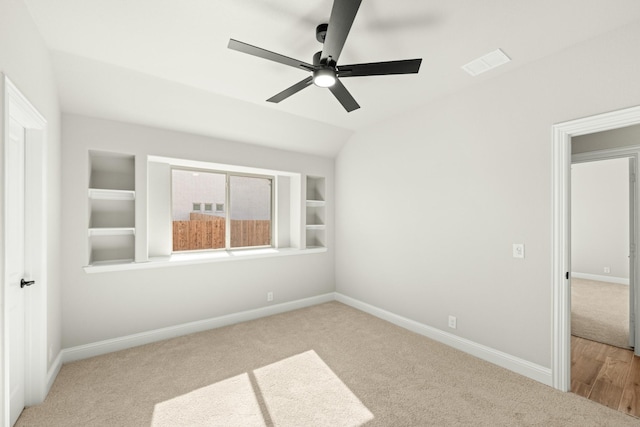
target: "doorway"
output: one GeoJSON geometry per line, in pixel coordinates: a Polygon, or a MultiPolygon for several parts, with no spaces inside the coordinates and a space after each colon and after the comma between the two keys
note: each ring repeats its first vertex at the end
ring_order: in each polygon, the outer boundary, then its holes
{"type": "MultiPolygon", "coordinates": [[[[552,259],[552,295],[553,299],[552,362],[552,383],[555,388],[566,392],[570,391],[571,385],[571,296],[570,292],[571,252],[571,206],[570,202],[571,190],[571,163],[572,159],[571,140],[574,137],[640,124],[640,106],[627,109],[598,115],[559,124],[553,126],[552,142],[553,224],[552,259]]],[[[617,154],[623,156],[624,148],[619,148],[617,154]]],[[[638,341],[638,329],[634,333],[634,339],[638,341]]]]}
{"type": "Polygon", "coordinates": [[[635,143],[634,132],[640,137],[640,125],[572,138],[571,193],[571,273],[570,277],[571,299],[571,392],[600,404],[633,416],[640,416],[640,409],[635,401],[635,379],[639,371],[638,360],[632,353],[635,342],[635,231],[636,225],[635,194],[636,163],[640,148],[628,147],[633,153],[604,149],[586,152],[580,143],[597,141],[596,149],[608,146],[615,137],[628,143],[635,143]]]}
{"type": "MultiPolygon", "coordinates": [[[[571,331],[572,335],[621,348],[632,349],[635,344],[635,306],[634,302],[635,254],[635,193],[636,155],[620,157],[607,149],[572,155],[571,178],[571,331]]],[[[581,137],[572,139],[572,153],[580,146],[581,137]]],[[[604,143],[609,132],[590,135],[591,139],[600,135],[604,143]]]]}
{"type": "Polygon", "coordinates": [[[48,388],[47,373],[47,263],[46,178],[47,174],[46,137],[46,121],[6,76],[0,74],[0,94],[3,98],[0,104],[3,121],[2,147],[3,159],[1,166],[2,227],[3,243],[0,247],[0,270],[2,274],[2,297],[0,321],[0,332],[2,340],[0,374],[0,425],[11,425],[21,410],[20,406],[36,404],[43,401],[48,388]],[[22,278],[36,281],[37,286],[20,286],[22,278]],[[16,222],[24,226],[23,231],[15,232],[16,222]],[[25,265],[16,267],[16,254],[25,265]],[[14,247],[16,240],[24,249],[14,247]],[[16,204],[23,204],[23,209],[17,209],[16,204]],[[12,393],[17,400],[15,404],[12,393]]]}

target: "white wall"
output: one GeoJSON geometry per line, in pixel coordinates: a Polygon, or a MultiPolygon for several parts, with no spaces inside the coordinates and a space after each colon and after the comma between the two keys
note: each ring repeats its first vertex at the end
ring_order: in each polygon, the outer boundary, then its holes
{"type": "Polygon", "coordinates": [[[334,163],[332,159],[219,140],[200,136],[74,115],[63,115],[63,189],[62,193],[63,209],[62,231],[65,237],[63,244],[63,347],[67,348],[137,333],[266,306],[266,291],[274,291],[274,304],[323,294],[335,290],[333,243],[333,173],[334,163]],[[86,274],[82,268],[87,263],[87,212],[88,150],[97,150],[187,159],[309,174],[327,177],[329,216],[327,222],[329,237],[328,251],[321,253],[139,270],[86,274]]]}
{"type": "Polygon", "coordinates": [[[523,67],[356,134],[338,156],[336,163],[336,291],[392,312],[548,368],[551,364],[552,283],[551,278],[552,219],[551,126],[556,123],[640,104],[640,58],[637,54],[640,26],[636,23],[523,67]],[[525,243],[525,260],[512,258],[512,243],[525,243]],[[457,330],[447,328],[448,314],[457,316],[457,330]],[[376,202],[391,209],[371,209],[376,202]]]}
{"type": "MultiPolygon", "coordinates": [[[[48,50],[23,2],[18,0],[1,0],[0,5],[0,72],[5,73],[48,122],[47,145],[47,163],[48,171],[46,192],[49,196],[47,210],[47,277],[48,281],[47,300],[47,347],[52,355],[48,360],[48,369],[61,348],[60,273],[60,151],[60,112],[50,57],[48,50]]],[[[4,174],[0,172],[0,188],[4,188],[3,178],[4,174]]],[[[0,121],[4,116],[2,110],[4,105],[0,103],[0,121]]],[[[0,260],[4,255],[0,253],[0,260]]],[[[0,146],[3,153],[4,148],[0,146]]]]}
{"type": "Polygon", "coordinates": [[[629,160],[625,158],[573,164],[571,168],[571,260],[573,272],[586,274],[629,279],[629,160]],[[610,267],[610,273],[604,273],[604,267],[610,267]]]}

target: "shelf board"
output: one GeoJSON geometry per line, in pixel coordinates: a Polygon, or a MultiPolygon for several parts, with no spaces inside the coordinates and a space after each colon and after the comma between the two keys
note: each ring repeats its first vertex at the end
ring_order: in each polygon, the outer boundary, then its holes
{"type": "Polygon", "coordinates": [[[99,200],[135,200],[135,191],[129,190],[102,189],[91,188],[88,191],[88,195],[90,199],[99,200]]]}
{"type": "Polygon", "coordinates": [[[118,236],[135,235],[135,227],[102,227],[98,228],[88,228],[88,234],[90,237],[101,236],[118,236]]]}
{"type": "Polygon", "coordinates": [[[325,206],[326,202],[322,200],[306,200],[306,206],[309,207],[321,207],[325,206]]]}
{"type": "Polygon", "coordinates": [[[307,230],[322,230],[326,229],[326,225],[322,224],[310,224],[306,225],[306,227],[307,230]]]}
{"type": "Polygon", "coordinates": [[[85,267],[85,269],[88,267],[102,267],[117,266],[121,266],[134,263],[134,259],[118,259],[116,260],[109,260],[95,261],[85,267]]]}

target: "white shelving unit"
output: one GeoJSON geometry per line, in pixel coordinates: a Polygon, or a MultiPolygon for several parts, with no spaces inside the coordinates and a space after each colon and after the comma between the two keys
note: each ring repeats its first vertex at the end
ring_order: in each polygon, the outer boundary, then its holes
{"type": "Polygon", "coordinates": [[[88,194],[89,206],[88,210],[89,220],[88,236],[89,246],[88,265],[98,265],[133,262],[135,249],[135,165],[134,156],[125,154],[89,151],[90,174],[88,194]]]}
{"type": "Polygon", "coordinates": [[[326,181],[324,177],[306,176],[306,248],[322,247],[326,247],[326,181]]]}

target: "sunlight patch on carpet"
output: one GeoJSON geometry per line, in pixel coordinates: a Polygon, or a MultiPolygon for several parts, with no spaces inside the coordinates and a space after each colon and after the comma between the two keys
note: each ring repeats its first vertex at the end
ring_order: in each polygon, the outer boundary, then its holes
{"type": "Polygon", "coordinates": [[[354,426],[360,426],[375,417],[324,362],[315,352],[311,350],[253,371],[274,426],[354,426]]]}
{"type": "Polygon", "coordinates": [[[155,405],[151,426],[156,427],[199,426],[226,426],[266,427],[265,423],[248,375],[245,373],[166,401],[155,405]]]}
{"type": "Polygon", "coordinates": [[[206,426],[224,426],[263,427],[267,425],[265,418],[276,427],[322,426],[343,427],[359,427],[375,417],[312,349],[263,367],[193,391],[155,405],[151,427],[206,426]],[[251,381],[251,376],[255,377],[255,385],[251,381]]]}

